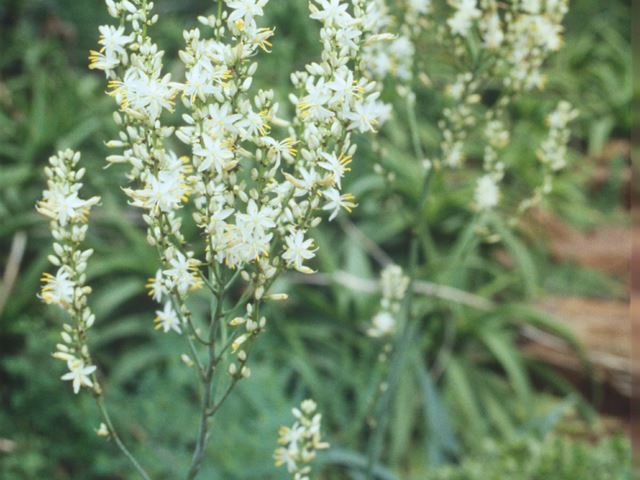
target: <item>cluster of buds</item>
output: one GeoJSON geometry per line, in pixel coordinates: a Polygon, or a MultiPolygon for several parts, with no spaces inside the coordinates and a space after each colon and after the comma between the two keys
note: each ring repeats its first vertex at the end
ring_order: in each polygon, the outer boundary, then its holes
{"type": "Polygon", "coordinates": [[[567,164],[567,148],[570,138],[569,124],[578,117],[578,112],[568,101],[561,101],[556,108],[547,118],[547,124],[549,128],[548,135],[541,145],[538,151],[538,158],[542,164],[547,166],[553,171],[557,171],[565,168],[567,164]]]}
{"type": "Polygon", "coordinates": [[[292,412],[296,420],[292,427],[280,427],[278,442],[281,446],[276,450],[274,455],[277,466],[286,465],[288,472],[293,480],[309,480],[311,471],[310,463],[316,458],[317,451],[329,448],[329,444],[321,440],[321,424],[322,414],[316,413],[318,405],[312,400],[304,400],[299,408],[294,408],[292,412]]]}
{"type": "Polygon", "coordinates": [[[548,133],[537,152],[537,156],[542,166],[542,180],[539,186],[534,189],[532,195],[522,200],[518,208],[518,213],[521,214],[541,202],[543,198],[552,191],[554,175],[565,168],[567,164],[568,146],[571,134],[569,124],[578,117],[578,112],[568,101],[561,101],[553,112],[547,116],[548,133]]]}
{"type": "Polygon", "coordinates": [[[410,280],[404,273],[401,267],[397,265],[388,265],[381,273],[380,286],[382,294],[378,313],[373,317],[371,327],[367,330],[367,334],[372,337],[383,337],[392,335],[396,332],[397,323],[396,319],[401,307],[401,303],[405,296],[410,280]]]}
{"type": "Polygon", "coordinates": [[[55,254],[49,255],[49,261],[58,269],[54,274],[44,273],[42,279],[43,285],[39,296],[45,303],[60,306],[68,315],[61,332],[62,342],[57,345],[54,357],[66,362],[69,372],[62,376],[63,380],[72,382],[74,392],[78,393],[82,387],[99,389],[95,377],[96,366],[93,364],[87,344],[87,331],[94,325],[95,317],[87,303],[87,298],[92,289],[86,285],[86,264],[94,251],[82,248],[88,228],[88,216],[91,208],[101,200],[98,196],[83,200],[79,195],[85,170],[78,167],[80,154],[67,149],[49,158],[49,166],[44,169],[48,180],[42,199],[37,205],[37,210],[50,219],[50,227],[54,240],[53,249],[55,254]]]}

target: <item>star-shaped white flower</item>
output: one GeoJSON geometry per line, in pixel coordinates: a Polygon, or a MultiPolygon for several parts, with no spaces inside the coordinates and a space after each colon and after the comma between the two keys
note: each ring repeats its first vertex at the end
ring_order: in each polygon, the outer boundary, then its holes
{"type": "Polygon", "coordinates": [[[74,393],[78,394],[82,386],[93,387],[93,383],[90,376],[96,371],[97,367],[93,365],[85,365],[83,360],[74,358],[68,361],[69,372],[61,377],[62,380],[67,381],[72,381],[74,393]]]}

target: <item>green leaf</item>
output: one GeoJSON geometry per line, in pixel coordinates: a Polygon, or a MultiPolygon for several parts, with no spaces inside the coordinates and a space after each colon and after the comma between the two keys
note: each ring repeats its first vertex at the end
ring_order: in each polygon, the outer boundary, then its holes
{"type": "Polygon", "coordinates": [[[443,464],[448,457],[459,455],[460,447],[451,424],[449,415],[442,401],[438,388],[423,362],[422,357],[416,356],[414,365],[419,384],[421,389],[424,419],[426,424],[426,432],[425,439],[427,450],[427,465],[437,466],[443,464]]]}
{"type": "MultiPolygon", "coordinates": [[[[368,459],[360,454],[347,449],[335,446],[332,446],[328,452],[323,456],[322,461],[326,464],[341,465],[354,470],[363,472],[367,469],[368,459]]],[[[398,480],[394,473],[378,463],[373,469],[374,479],[381,480],[398,480]]]]}
{"type": "Polygon", "coordinates": [[[514,342],[512,338],[504,332],[493,330],[486,330],[481,333],[481,339],[506,372],[511,382],[513,388],[520,401],[526,406],[531,405],[532,395],[529,380],[524,366],[522,362],[520,354],[513,348],[514,342]]]}
{"type": "Polygon", "coordinates": [[[528,249],[521,240],[519,240],[497,215],[489,214],[487,218],[490,224],[500,236],[510,254],[512,255],[520,273],[521,278],[526,295],[532,297],[536,295],[539,283],[537,270],[533,258],[528,249]]]}

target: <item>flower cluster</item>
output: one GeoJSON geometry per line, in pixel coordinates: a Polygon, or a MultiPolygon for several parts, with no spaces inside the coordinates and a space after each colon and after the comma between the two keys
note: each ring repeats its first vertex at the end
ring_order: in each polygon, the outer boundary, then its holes
{"type": "Polygon", "coordinates": [[[541,163],[548,166],[551,170],[556,171],[560,170],[566,167],[567,147],[570,137],[569,124],[578,117],[578,112],[568,101],[561,101],[556,108],[547,118],[547,123],[549,130],[547,137],[542,143],[538,152],[538,157],[541,163]]]}
{"type": "Polygon", "coordinates": [[[478,6],[477,0],[449,0],[449,3],[454,11],[453,15],[446,21],[453,35],[458,35],[462,37],[467,37],[475,21],[481,17],[482,13],[478,6]]]}
{"type": "MultiPolygon", "coordinates": [[[[485,211],[497,208],[502,201],[501,183],[510,167],[504,162],[505,152],[510,145],[513,120],[509,106],[520,98],[545,86],[544,61],[562,46],[563,20],[568,10],[568,0],[518,0],[506,3],[495,0],[450,0],[437,4],[427,0],[419,0],[396,3],[383,0],[375,0],[368,3],[367,13],[386,32],[392,31],[396,34],[392,40],[364,46],[365,69],[371,77],[381,80],[389,76],[396,77],[399,95],[407,98],[410,110],[416,103],[416,95],[412,90],[416,78],[429,87],[444,80],[447,103],[438,122],[441,138],[439,149],[427,156],[431,159],[417,158],[427,168],[444,166],[456,169],[464,165],[471,149],[470,139],[482,141],[484,148],[482,159],[483,171],[476,179],[472,205],[476,210],[485,211]],[[432,80],[431,64],[422,64],[415,52],[427,48],[431,51],[439,49],[454,60],[454,76],[435,71],[432,80]]],[[[420,147],[415,153],[421,157],[425,156],[420,147]]]]}
{"type": "Polygon", "coordinates": [[[537,152],[538,159],[542,166],[542,180],[540,185],[534,189],[532,195],[521,201],[517,212],[521,214],[532,207],[540,203],[542,199],[552,191],[554,175],[565,168],[567,164],[568,148],[570,133],[569,124],[578,117],[578,112],[568,101],[561,101],[556,108],[547,118],[548,134],[541,144],[537,152]]]}
{"type": "MultiPolygon", "coordinates": [[[[544,62],[550,54],[560,49],[563,42],[563,29],[562,22],[568,10],[568,0],[521,0],[514,3],[513,8],[505,14],[501,33],[497,34],[502,40],[499,47],[503,51],[500,57],[499,68],[503,67],[508,73],[504,80],[505,87],[517,91],[524,91],[544,87],[545,77],[541,70],[544,62]]],[[[497,0],[491,0],[491,4],[496,11],[497,0]]]]}
{"type": "Polygon", "coordinates": [[[372,337],[383,337],[393,335],[396,329],[396,317],[400,309],[401,303],[406,293],[409,283],[409,279],[398,265],[389,265],[382,271],[381,276],[380,284],[382,295],[380,303],[380,311],[372,318],[372,326],[367,330],[367,334],[372,337]]]}
{"type": "Polygon", "coordinates": [[[44,273],[42,279],[43,285],[39,296],[45,303],[57,305],[67,313],[70,320],[64,323],[61,334],[62,342],[57,345],[54,357],[66,362],[69,372],[62,376],[63,380],[72,382],[74,392],[78,393],[82,387],[99,388],[93,379],[96,368],[92,361],[86,341],[87,330],[94,324],[95,318],[86,300],[92,289],[86,283],[86,274],[87,262],[93,253],[92,249],[84,249],[82,245],[85,239],[88,227],[87,223],[90,209],[100,201],[100,197],[80,198],[81,181],[85,173],[85,168],[78,168],[80,154],[67,149],[49,159],[49,165],[45,170],[48,182],[42,198],[37,205],[37,210],[50,219],[50,226],[54,241],[53,248],[54,252],[48,259],[58,269],[54,274],[44,273]]]}
{"type": "Polygon", "coordinates": [[[189,293],[203,286],[198,269],[200,265],[193,251],[187,249],[181,231],[181,212],[193,191],[192,166],[188,157],[180,157],[165,145],[176,129],[161,122],[163,113],[174,109],[176,96],[185,89],[182,84],[172,81],[171,76],[163,73],[163,53],[148,35],[148,30],[159,18],[152,14],[153,3],[140,0],[107,0],[109,14],[120,21],[119,28],[107,25],[100,27],[102,50],[92,53],[90,67],[104,71],[109,81],[109,93],[119,105],[119,112],[114,112],[114,120],[120,128],[119,137],[106,143],[108,147],[121,150],[118,154],[111,155],[106,159],[113,164],[127,164],[130,168],[128,175],[131,185],[123,189],[132,205],[143,210],[143,218],[148,228],[148,242],[156,246],[161,254],[161,267],[148,285],[153,298],[164,306],[156,315],[156,327],[166,331],[182,332],[181,325],[189,314],[184,302],[189,293]]]}
{"type": "Polygon", "coordinates": [[[292,427],[280,427],[278,443],[282,446],[276,450],[274,455],[277,466],[286,465],[287,469],[293,480],[309,480],[311,470],[310,463],[316,458],[316,451],[329,448],[329,444],[321,440],[321,413],[316,413],[317,405],[313,400],[304,400],[299,408],[294,408],[292,412],[296,420],[292,427]]]}
{"type": "Polygon", "coordinates": [[[410,82],[414,78],[416,54],[416,41],[422,30],[429,26],[428,18],[432,10],[431,0],[409,0],[400,11],[396,11],[387,4],[386,0],[372,0],[367,5],[367,20],[376,33],[380,34],[385,41],[380,41],[366,44],[363,52],[364,68],[372,77],[381,80],[389,76],[399,80],[401,84],[410,82]],[[395,35],[389,34],[391,30],[395,30],[395,35]]]}
{"type": "MultiPolygon", "coordinates": [[[[544,87],[544,76],[541,70],[544,62],[552,52],[559,50],[562,45],[563,20],[568,10],[568,0],[516,0],[508,3],[502,3],[497,0],[449,0],[452,12],[446,22],[454,42],[453,53],[462,58],[467,56],[464,41],[477,38],[485,49],[482,54],[491,66],[487,74],[497,76],[508,90],[518,92],[544,87]]],[[[481,78],[483,74],[476,69],[481,78]]]]}
{"type": "Polygon", "coordinates": [[[109,162],[130,164],[129,178],[135,186],[123,189],[134,206],[143,209],[150,243],[160,248],[162,266],[149,284],[153,298],[165,305],[156,318],[158,329],[181,332],[180,323],[191,317],[185,302],[190,292],[206,284],[219,289],[229,277],[220,267],[241,272],[258,302],[279,272],[290,267],[304,273],[313,272],[305,263],[313,258],[316,249],[307,231],[320,222],[317,210],[329,211],[332,220],[342,208],[349,210],[356,205],[352,196],[341,192],[343,175],[348,172],[356,148],[351,141],[352,132],[371,132],[388,117],[389,108],[378,100],[379,86],[358,73],[364,46],[384,38],[362,2],[311,2],[311,17],[322,22],[322,61],[309,64],[305,71],[291,75],[297,94],[290,95],[297,112],[291,125],[277,117],[278,107],[272,91],[251,92],[257,65],[255,58],[261,49],[269,53],[274,30],[258,26],[268,0],[246,1],[227,0],[219,16],[199,17],[207,32],[198,28],[183,32],[186,44],[179,56],[185,67],[185,83],[174,82],[162,72],[162,54],[146,30],[158,20],[151,13],[152,4],[136,0],[117,2],[109,2],[109,12],[120,19],[122,27],[101,27],[103,50],[92,53],[92,68],[104,70],[109,79],[110,92],[121,108],[114,118],[122,128],[119,138],[107,144],[123,151],[108,158],[109,162]],[[199,259],[186,245],[180,231],[182,210],[189,201],[195,209],[194,218],[205,239],[205,258],[199,259]],[[180,95],[185,108],[184,124],[176,129],[162,124],[162,112],[173,109],[176,96],[180,95]],[[174,134],[190,149],[189,157],[180,157],[166,147],[167,139],[174,134]],[[288,136],[280,140],[271,134],[274,127],[289,125],[288,136]],[[206,280],[201,270],[207,265],[212,272],[206,280]]]}
{"type": "Polygon", "coordinates": [[[469,138],[481,138],[484,143],[483,174],[477,179],[474,194],[474,207],[479,210],[489,210],[497,207],[501,201],[500,185],[508,166],[502,161],[503,153],[511,143],[509,105],[532,90],[545,88],[543,66],[548,57],[562,46],[563,20],[568,10],[568,0],[518,0],[506,3],[495,0],[448,0],[448,9],[431,5],[421,11],[428,14],[432,19],[423,21],[423,26],[428,26],[433,19],[440,24],[430,30],[436,34],[431,35],[423,28],[422,37],[417,29],[410,30],[408,20],[417,16],[409,4],[405,6],[406,16],[398,32],[414,31],[413,43],[426,39],[433,39],[438,46],[454,56],[457,64],[462,66],[445,89],[449,98],[449,105],[445,107],[438,125],[442,135],[439,154],[435,155],[436,163],[455,168],[463,165],[468,154],[469,138]],[[487,102],[487,90],[500,86],[500,94],[493,100],[487,102]],[[477,53],[469,45],[483,45],[477,53]]]}
{"type": "Polygon", "coordinates": [[[321,61],[309,64],[304,71],[292,74],[292,81],[297,92],[289,97],[296,106],[296,114],[291,130],[294,140],[302,145],[300,157],[294,166],[294,172],[285,176],[294,187],[291,194],[300,208],[291,208],[286,214],[294,224],[301,221],[305,226],[309,223],[306,219],[319,206],[330,213],[330,220],[336,217],[342,207],[348,211],[355,206],[353,195],[341,193],[341,179],[346,172],[356,150],[351,138],[353,132],[372,132],[387,119],[390,113],[390,107],[379,100],[379,85],[362,73],[360,68],[364,45],[384,40],[385,36],[379,33],[375,24],[370,23],[364,1],[354,0],[351,14],[347,2],[320,0],[316,3],[311,3],[311,17],[323,23],[321,31],[322,51],[321,61]]]}
{"type": "MultiPolygon", "coordinates": [[[[357,205],[351,194],[343,192],[343,179],[356,152],[353,135],[374,132],[389,116],[391,108],[380,101],[381,85],[363,69],[366,48],[389,39],[366,0],[310,0],[310,17],[321,23],[322,57],[291,76],[293,91],[289,97],[296,110],[290,122],[280,118],[274,91],[253,89],[259,56],[271,52],[274,29],[260,25],[269,0],[219,0],[216,15],[198,17],[199,25],[184,32],[184,48],[178,53],[185,79],[175,79],[164,70],[164,53],[149,33],[159,19],[150,0],[106,0],[108,12],[115,20],[113,25],[100,26],[99,50],[90,52],[90,68],[105,72],[108,93],[118,106],[113,118],[120,132],[106,146],[115,150],[107,162],[128,167],[128,184],[122,188],[131,206],[139,210],[146,226],[148,242],[158,250],[158,269],[147,285],[151,298],[158,303],[154,325],[159,330],[183,335],[189,346],[189,356],[181,355],[184,363],[196,369],[203,385],[202,424],[189,476],[196,476],[207,440],[208,419],[212,417],[240,379],[249,377],[248,358],[253,339],[266,328],[266,317],[260,312],[264,300],[284,300],[286,295],[268,293],[278,275],[287,269],[312,274],[311,262],[317,249],[309,232],[320,223],[323,211],[333,220],[343,209],[349,211],[357,205]],[[193,313],[191,295],[199,289],[211,294],[210,314],[204,318],[193,313]],[[182,233],[182,224],[190,214],[199,230],[201,242],[189,242],[182,233]],[[168,124],[169,113],[177,108],[183,111],[178,124],[168,124]],[[228,376],[213,375],[219,365],[227,365],[228,376]],[[213,389],[213,381],[227,383],[226,388],[213,389]],[[216,401],[214,391],[226,391],[216,401]]],[[[71,272],[62,272],[43,294],[44,299],[57,295],[68,301],[70,283],[79,281],[71,272]]],[[[70,197],[59,221],[70,218],[96,202],[81,203],[76,197],[70,197]]],[[[84,373],[91,366],[82,356],[84,373]]],[[[312,412],[310,402],[302,410],[312,412]]]]}
{"type": "MultiPolygon", "coordinates": [[[[257,22],[267,1],[257,2],[227,2],[231,10],[219,19],[212,17],[199,19],[213,34],[208,38],[198,28],[185,32],[186,49],[179,53],[187,71],[183,102],[188,113],[183,116],[186,125],[178,129],[178,138],[190,147],[193,164],[197,174],[193,176],[195,213],[194,218],[206,237],[206,261],[220,263],[234,269],[252,263],[261,264],[270,252],[278,211],[274,208],[276,196],[262,191],[267,183],[272,187],[282,156],[292,159],[295,152],[292,141],[277,142],[269,135],[277,112],[272,91],[260,91],[255,95],[249,95],[257,65],[253,60],[260,48],[268,52],[273,29],[258,28],[257,22]],[[240,164],[242,157],[255,161],[251,178],[243,177],[240,164]],[[231,38],[226,40],[225,31],[230,32],[231,38]]],[[[270,273],[275,273],[273,269],[263,268],[270,273]]]]}

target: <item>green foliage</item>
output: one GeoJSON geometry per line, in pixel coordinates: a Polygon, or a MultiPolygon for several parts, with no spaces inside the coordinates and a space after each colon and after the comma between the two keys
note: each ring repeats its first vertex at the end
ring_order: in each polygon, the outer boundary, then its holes
{"type": "Polygon", "coordinates": [[[621,438],[614,438],[598,442],[594,444],[553,435],[541,439],[530,437],[523,437],[505,444],[498,444],[490,440],[485,442],[479,454],[465,460],[458,466],[445,468],[427,475],[427,480],[500,480],[506,478],[516,478],[520,480],[632,480],[631,450],[628,440],[621,438]]]}

